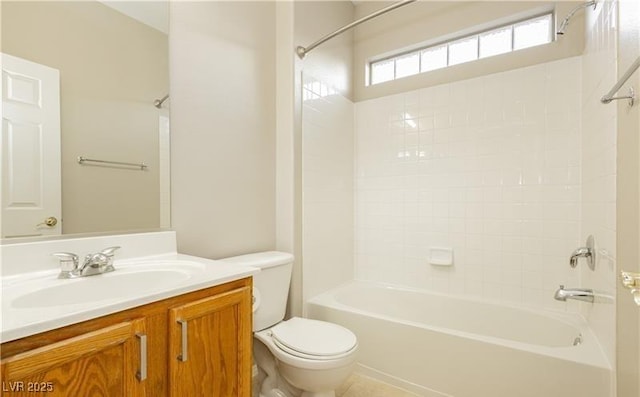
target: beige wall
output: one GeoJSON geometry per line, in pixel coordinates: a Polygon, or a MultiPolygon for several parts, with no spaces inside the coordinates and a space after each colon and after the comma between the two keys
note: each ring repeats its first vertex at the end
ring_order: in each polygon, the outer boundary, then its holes
{"type": "MultiPolygon", "coordinates": [[[[640,272],[640,256],[638,251],[640,238],[639,222],[640,212],[640,195],[639,190],[640,168],[640,107],[638,103],[630,108],[626,101],[617,101],[606,106],[617,106],[618,115],[617,124],[618,131],[617,162],[618,171],[617,180],[617,240],[618,270],[640,272]]],[[[633,301],[629,291],[617,283],[617,397],[630,397],[640,395],[640,309],[633,301]]],[[[640,54],[640,3],[634,0],[619,0],[618,5],[618,76],[622,76],[629,66],[640,54]]],[[[640,71],[636,71],[619,92],[619,95],[626,95],[628,87],[632,86],[636,93],[640,92],[640,71]]]]}
{"type": "MultiPolygon", "coordinates": [[[[553,8],[554,2],[531,1],[507,1],[453,2],[424,1],[408,5],[359,26],[355,29],[354,70],[354,100],[359,101],[439,84],[456,81],[541,63],[581,54],[583,47],[583,13],[578,13],[572,19],[566,34],[560,39],[548,45],[524,49],[513,53],[501,55],[404,78],[391,82],[369,86],[365,86],[365,68],[368,60],[376,56],[438,38],[501,19],[514,20],[509,18],[515,15],[525,15],[532,10],[547,10],[553,8]]],[[[365,1],[357,3],[356,17],[359,18],[385,6],[389,2],[365,1]]],[[[578,3],[570,2],[556,2],[556,16],[560,21],[578,3]]]]}
{"type": "Polygon", "coordinates": [[[210,258],[217,258],[275,248],[275,3],[262,2],[172,2],[170,6],[171,106],[172,226],[177,231],[178,249],[182,252],[210,258]]]}
{"type": "Polygon", "coordinates": [[[296,107],[295,98],[295,60],[292,51],[294,47],[294,2],[276,2],[276,9],[276,181],[276,250],[294,253],[293,278],[289,292],[288,314],[300,315],[302,311],[301,260],[299,252],[296,248],[300,243],[300,236],[296,234],[299,223],[296,214],[300,207],[295,200],[295,186],[294,182],[299,171],[295,167],[297,156],[294,149],[296,120],[295,115],[296,107]]]}
{"type": "Polygon", "coordinates": [[[55,68],[60,70],[61,98],[62,194],[63,233],[72,233],[154,228],[159,227],[158,112],[152,104],[154,99],[163,96],[168,90],[168,52],[166,35],[121,14],[97,2],[2,2],[2,51],[6,53],[55,68]],[[144,162],[150,167],[144,172],[102,167],[80,166],[75,160],[80,155],[92,158],[129,162],[144,162]]]}

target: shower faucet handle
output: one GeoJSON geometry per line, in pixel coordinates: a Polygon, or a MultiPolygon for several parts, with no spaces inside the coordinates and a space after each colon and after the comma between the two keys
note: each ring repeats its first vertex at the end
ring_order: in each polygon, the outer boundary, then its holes
{"type": "Polygon", "coordinates": [[[595,270],[596,253],[595,246],[595,242],[593,236],[589,234],[585,247],[581,247],[575,250],[571,255],[569,259],[569,263],[571,268],[575,268],[577,266],[579,258],[586,258],[588,265],[591,270],[595,270]]]}

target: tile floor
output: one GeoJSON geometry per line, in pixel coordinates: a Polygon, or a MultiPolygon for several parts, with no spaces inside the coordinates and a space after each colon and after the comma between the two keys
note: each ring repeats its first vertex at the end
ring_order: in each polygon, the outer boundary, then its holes
{"type": "Polygon", "coordinates": [[[417,395],[401,389],[399,389],[387,384],[365,376],[354,374],[338,389],[336,391],[336,397],[416,397],[417,395]]]}

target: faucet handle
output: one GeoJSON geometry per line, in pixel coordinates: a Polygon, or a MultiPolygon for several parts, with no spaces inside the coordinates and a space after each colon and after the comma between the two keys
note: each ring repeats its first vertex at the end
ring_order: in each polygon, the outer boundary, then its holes
{"type": "Polygon", "coordinates": [[[122,247],[118,246],[112,246],[114,247],[109,247],[104,249],[100,251],[100,254],[102,254],[110,258],[114,256],[116,250],[120,249],[122,247]]]}
{"type": "Polygon", "coordinates": [[[586,245],[577,249],[572,253],[570,257],[569,262],[571,268],[575,268],[577,266],[579,258],[586,258],[589,269],[595,270],[596,260],[596,253],[594,237],[591,235],[589,235],[586,242],[586,245]]]}
{"type": "Polygon", "coordinates": [[[120,246],[114,246],[103,249],[95,256],[100,256],[103,260],[100,265],[103,269],[103,272],[108,272],[116,270],[113,265],[113,258],[115,254],[115,251],[121,248],[120,246]]]}
{"type": "Polygon", "coordinates": [[[77,254],[66,252],[56,252],[51,255],[56,257],[60,260],[61,266],[62,264],[71,263],[77,266],[79,259],[79,258],[77,254]]]}
{"type": "Polygon", "coordinates": [[[78,269],[79,258],[76,254],[67,252],[56,252],[51,255],[59,259],[60,266],[61,270],[59,277],[62,278],[69,278],[72,272],[78,269]]]}

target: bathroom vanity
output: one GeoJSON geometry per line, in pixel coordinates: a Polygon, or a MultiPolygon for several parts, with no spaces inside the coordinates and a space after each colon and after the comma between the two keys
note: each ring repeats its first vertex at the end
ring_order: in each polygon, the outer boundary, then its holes
{"type": "Polygon", "coordinates": [[[103,395],[108,396],[192,396],[199,395],[232,396],[249,396],[251,379],[251,278],[246,278],[186,294],[2,344],[2,363],[3,395],[24,395],[10,392],[11,388],[23,387],[25,395],[35,391],[51,391],[47,395],[62,396],[103,395]]]}
{"type": "MultiPolygon", "coordinates": [[[[6,276],[3,262],[2,338],[1,353],[2,396],[15,396],[44,394],[54,396],[186,396],[209,395],[224,397],[250,396],[252,355],[252,275],[258,271],[174,253],[114,262],[116,272],[72,280],[56,279],[56,269],[6,276]],[[160,278],[166,271],[170,278],[160,278]],[[110,286],[102,291],[100,285],[110,286]]],[[[3,247],[3,260],[11,263],[12,248],[3,247]]],[[[28,255],[22,256],[24,267],[29,265],[28,255]]],[[[135,246],[144,250],[144,242],[135,246]]]]}

